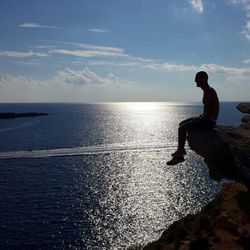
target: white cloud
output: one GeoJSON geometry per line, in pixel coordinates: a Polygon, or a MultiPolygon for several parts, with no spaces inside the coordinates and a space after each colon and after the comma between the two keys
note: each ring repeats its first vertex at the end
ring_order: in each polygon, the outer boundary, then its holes
{"type": "Polygon", "coordinates": [[[33,46],[33,48],[42,49],[54,48],[57,46],[51,45],[36,45],[38,46],[33,46]]]}
{"type": "MultiPolygon", "coordinates": [[[[165,96],[164,91],[161,87],[158,92],[151,93],[156,87],[149,88],[148,92],[143,92],[145,85],[121,79],[112,73],[102,76],[93,71],[88,68],[77,70],[69,68],[64,69],[56,72],[55,75],[46,80],[38,80],[31,77],[23,76],[17,76],[0,74],[0,98],[1,102],[48,102],[55,101],[63,102],[67,101],[80,102],[109,101],[134,100],[160,100],[167,100],[173,98],[182,98],[179,92],[173,92],[172,96],[170,95],[165,96]]],[[[172,71],[177,73],[172,75],[178,79],[179,73],[184,71],[188,73],[186,78],[190,77],[190,73],[194,74],[200,70],[206,70],[213,79],[223,79],[223,82],[218,81],[218,88],[225,86],[231,91],[228,96],[225,95],[226,100],[235,99],[235,86],[242,86],[240,94],[245,100],[249,92],[247,88],[249,89],[250,73],[250,68],[245,68],[227,67],[222,65],[212,64],[205,64],[198,66],[193,66],[163,63],[165,64],[156,64],[150,69],[157,70],[162,70],[167,73],[172,71]]],[[[172,84],[168,82],[168,86],[172,84]]]]}
{"type": "Polygon", "coordinates": [[[244,68],[228,67],[220,65],[214,64],[204,64],[202,65],[201,65],[199,70],[203,70],[208,72],[209,73],[221,73],[226,75],[226,80],[237,83],[244,80],[250,80],[250,68],[244,68]]]}
{"type": "Polygon", "coordinates": [[[105,51],[111,52],[119,54],[124,54],[125,52],[125,50],[121,48],[112,47],[106,46],[101,46],[89,44],[77,43],[63,42],[63,44],[72,45],[76,46],[80,48],[88,50],[105,51]]]}
{"type": "Polygon", "coordinates": [[[71,86],[78,85],[84,86],[85,85],[106,85],[104,86],[113,85],[120,85],[121,83],[125,83],[125,81],[121,80],[116,76],[112,73],[109,73],[107,77],[102,77],[85,67],[83,70],[75,70],[68,68],[64,69],[56,72],[56,74],[47,80],[35,80],[31,77],[21,76],[15,76],[7,74],[0,74],[0,87],[10,88],[17,87],[32,87],[37,86],[46,87],[54,85],[58,87],[67,85],[71,86]]]}
{"type": "Polygon", "coordinates": [[[250,68],[245,68],[229,67],[221,65],[215,64],[204,64],[197,66],[199,65],[192,65],[172,64],[167,63],[159,64],[155,64],[157,63],[153,64],[149,64],[144,66],[146,67],[155,70],[160,70],[168,72],[194,72],[203,70],[209,73],[222,73],[226,74],[231,77],[235,76],[244,75],[250,77],[250,68]]]}
{"type": "Polygon", "coordinates": [[[4,75],[5,74],[0,74],[0,87],[4,87],[10,89],[14,87],[23,88],[23,87],[38,86],[40,85],[40,82],[33,79],[34,78],[23,76],[13,76],[8,74],[4,75]]]}
{"type": "Polygon", "coordinates": [[[87,58],[89,57],[106,56],[127,56],[124,54],[116,51],[112,51],[106,50],[107,51],[101,50],[73,50],[59,49],[56,49],[51,51],[51,53],[53,53],[67,55],[78,57],[83,57],[87,58]]]}
{"type": "Polygon", "coordinates": [[[74,70],[66,67],[64,70],[59,71],[48,79],[44,80],[38,80],[31,77],[17,75],[1,74],[0,72],[0,98],[1,102],[66,102],[70,101],[77,102],[84,102],[103,101],[103,96],[109,100],[109,95],[118,91],[122,92],[121,88],[125,90],[130,83],[119,78],[112,73],[110,73],[103,77],[90,70],[87,68],[80,70],[74,70]]]}
{"type": "MultiPolygon", "coordinates": [[[[243,33],[245,35],[246,39],[250,41],[250,20],[248,20],[244,28],[243,33]]],[[[249,13],[250,15],[250,10],[249,13]]]]}
{"type": "Polygon", "coordinates": [[[174,72],[178,72],[193,71],[197,69],[197,67],[192,65],[191,66],[187,66],[179,64],[171,64],[167,63],[159,64],[153,63],[155,64],[147,64],[146,67],[151,69],[158,70],[169,71],[174,72]]]}
{"type": "Polygon", "coordinates": [[[202,13],[204,10],[203,4],[202,0],[191,0],[190,2],[193,7],[197,12],[202,13]]]}
{"type": "Polygon", "coordinates": [[[42,25],[35,22],[28,22],[21,24],[16,26],[22,28],[38,28],[53,29],[62,29],[62,28],[54,26],[52,26],[42,25]]]}
{"type": "Polygon", "coordinates": [[[247,20],[243,28],[242,34],[243,33],[246,39],[250,41],[250,0],[230,0],[229,2],[236,5],[241,5],[243,8],[245,12],[246,18],[247,20]]]}
{"type": "Polygon", "coordinates": [[[74,70],[67,68],[63,69],[65,70],[58,71],[56,76],[54,77],[55,81],[62,82],[67,84],[76,85],[98,84],[110,85],[119,84],[119,79],[113,74],[111,72],[107,78],[99,76],[92,71],[87,68],[85,68],[82,70],[74,70]]]}
{"type": "Polygon", "coordinates": [[[231,75],[234,74],[250,74],[250,68],[244,68],[228,67],[220,65],[214,64],[204,64],[200,66],[200,69],[203,70],[213,73],[217,72],[218,73],[226,73],[231,75]]]}
{"type": "Polygon", "coordinates": [[[39,57],[45,57],[49,55],[45,53],[41,53],[30,51],[26,52],[14,51],[0,51],[0,57],[7,57],[18,58],[22,58],[39,57]]]}
{"type": "Polygon", "coordinates": [[[92,60],[87,62],[77,61],[74,63],[79,64],[85,63],[89,65],[96,66],[113,66],[130,67],[143,67],[143,64],[140,62],[136,62],[130,61],[120,62],[104,60],[92,60]]]}
{"type": "Polygon", "coordinates": [[[98,33],[108,33],[109,31],[104,29],[96,28],[92,28],[94,29],[90,29],[87,31],[98,33]]]}
{"type": "Polygon", "coordinates": [[[250,63],[250,59],[246,59],[242,61],[244,62],[242,63],[249,64],[250,63]]]}
{"type": "Polygon", "coordinates": [[[131,67],[144,67],[150,64],[154,64],[155,60],[153,59],[147,59],[139,57],[132,56],[126,53],[125,49],[115,47],[101,46],[93,45],[89,44],[73,43],[62,43],[64,44],[74,46],[81,48],[81,50],[77,49],[71,49],[73,48],[67,49],[66,48],[60,49],[53,49],[48,52],[53,53],[65,55],[78,57],[80,60],[73,62],[79,64],[84,63],[92,66],[103,65],[131,67]],[[86,62],[87,61],[81,61],[81,59],[88,58],[93,58],[95,57],[103,57],[105,60],[94,60],[86,62]]]}
{"type": "MultiPolygon", "coordinates": [[[[154,70],[158,70],[168,72],[191,72],[195,73],[202,70],[207,72],[210,74],[224,74],[225,80],[233,82],[238,82],[244,80],[250,80],[250,68],[244,67],[240,68],[234,67],[229,67],[221,65],[216,64],[212,64],[192,65],[172,64],[166,63],[161,63],[163,64],[157,63],[153,63],[149,64],[144,64],[144,67],[147,68],[154,70]]],[[[246,61],[246,62],[250,63],[250,60],[246,61]]]]}
{"type": "Polygon", "coordinates": [[[63,44],[70,45],[71,47],[70,49],[62,48],[64,49],[56,49],[50,50],[50,53],[53,53],[66,55],[84,58],[103,56],[110,57],[128,57],[130,56],[126,54],[124,49],[114,47],[102,46],[93,45],[89,44],[74,43],[64,42],[60,42],[63,44]],[[72,45],[73,46],[74,46],[81,49],[72,49],[72,45]]]}

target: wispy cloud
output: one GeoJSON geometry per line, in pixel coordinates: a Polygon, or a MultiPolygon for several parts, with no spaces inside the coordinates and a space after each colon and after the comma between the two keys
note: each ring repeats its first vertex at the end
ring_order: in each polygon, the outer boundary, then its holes
{"type": "Polygon", "coordinates": [[[45,57],[49,55],[45,53],[43,53],[30,51],[26,52],[14,51],[0,51],[0,57],[7,57],[18,58],[22,58],[39,57],[45,57]]]}
{"type": "Polygon", "coordinates": [[[74,50],[58,49],[54,49],[56,50],[52,50],[51,53],[55,53],[60,54],[73,56],[78,57],[82,57],[87,58],[91,57],[106,56],[126,56],[126,55],[122,53],[109,51],[99,50],[74,50]]]}
{"type": "MultiPolygon", "coordinates": [[[[156,61],[153,59],[147,59],[130,55],[122,48],[95,45],[91,44],[78,43],[68,42],[59,42],[71,47],[70,48],[51,49],[48,53],[52,53],[73,56],[77,57],[80,59],[95,57],[103,57],[105,60],[98,60],[100,59],[89,61],[88,64],[93,65],[105,65],[128,66],[142,66],[146,65],[150,63],[154,63],[156,61]]],[[[76,63],[86,63],[86,61],[76,61],[76,63]]]]}
{"type": "Polygon", "coordinates": [[[33,48],[42,49],[54,48],[57,46],[51,45],[38,45],[36,46],[31,47],[33,48]]]}
{"type": "Polygon", "coordinates": [[[202,0],[190,0],[190,2],[193,7],[197,12],[202,13],[204,10],[203,4],[202,0]]]}
{"type": "Polygon", "coordinates": [[[244,24],[242,33],[245,35],[246,39],[250,41],[250,0],[230,0],[229,2],[236,5],[241,5],[243,8],[245,12],[246,18],[247,19],[245,25],[244,24]]]}
{"type": "Polygon", "coordinates": [[[91,28],[93,29],[88,29],[88,31],[98,33],[106,33],[111,32],[105,29],[97,28],[91,28]]]}
{"type": "MultiPolygon", "coordinates": [[[[247,39],[248,40],[250,41],[250,19],[249,19],[246,24],[244,28],[243,33],[247,39]]],[[[250,9],[250,4],[249,7],[250,9]]],[[[249,12],[250,14],[250,11],[249,12]]]]}
{"type": "Polygon", "coordinates": [[[243,60],[243,63],[248,64],[250,64],[250,59],[247,59],[243,60]]]}
{"type": "MultiPolygon", "coordinates": [[[[203,70],[209,73],[214,73],[225,74],[225,79],[228,80],[237,82],[243,80],[248,79],[249,81],[250,77],[250,68],[246,67],[231,67],[215,64],[209,63],[211,64],[193,65],[172,64],[166,63],[155,63],[153,64],[144,64],[144,67],[150,69],[159,71],[172,72],[194,72],[194,73],[198,71],[203,70]]],[[[250,59],[249,62],[250,64],[250,59]]]]}
{"type": "Polygon", "coordinates": [[[200,66],[199,70],[203,70],[208,72],[211,73],[222,73],[226,75],[226,80],[232,81],[236,83],[240,81],[248,79],[249,81],[250,79],[250,68],[244,68],[230,67],[214,64],[204,64],[200,66]]]}
{"type": "Polygon", "coordinates": [[[42,25],[35,22],[25,22],[25,23],[18,25],[17,26],[17,27],[24,28],[37,28],[52,29],[62,29],[62,28],[54,26],[52,26],[42,25]]]}
{"type": "MultiPolygon", "coordinates": [[[[185,65],[176,63],[160,62],[154,59],[150,59],[133,56],[128,54],[125,50],[121,48],[89,44],[79,43],[68,43],[59,42],[65,46],[59,46],[62,48],[54,49],[58,46],[53,45],[38,46],[34,48],[41,49],[46,53],[31,51],[24,52],[16,51],[0,51],[0,57],[25,58],[32,58],[36,59],[50,55],[56,54],[76,57],[76,59],[73,63],[83,64],[87,67],[82,70],[78,71],[66,68],[65,70],[57,72],[56,78],[65,83],[85,84],[94,82],[99,83],[112,83],[111,78],[115,82],[116,77],[112,74],[104,78],[95,74],[95,73],[87,68],[88,65],[95,66],[100,66],[100,65],[116,67],[117,66],[138,68],[166,72],[191,72],[195,73],[196,71],[203,70],[207,71],[209,73],[214,73],[225,74],[225,78],[230,80],[245,79],[250,79],[250,68],[246,67],[231,67],[211,63],[199,65],[185,65]]],[[[250,63],[250,59],[242,61],[244,63],[250,63]]]]}
{"type": "Polygon", "coordinates": [[[105,46],[101,46],[89,44],[81,43],[65,42],[61,42],[64,44],[69,45],[73,45],[80,48],[88,50],[94,50],[103,51],[107,51],[115,53],[124,54],[125,52],[125,50],[121,48],[105,46]]]}
{"type": "MultiPolygon", "coordinates": [[[[70,45],[75,45],[83,50],[76,50],[62,49],[52,50],[52,53],[56,53],[65,55],[69,55],[77,57],[80,59],[89,58],[94,58],[89,61],[78,61],[75,63],[83,63],[87,65],[95,66],[99,65],[110,66],[135,67],[165,72],[196,72],[200,70],[204,70],[210,73],[224,73],[227,80],[233,81],[233,80],[237,81],[241,79],[250,79],[250,69],[245,67],[241,68],[223,66],[223,65],[214,64],[190,65],[176,64],[165,62],[160,63],[153,59],[147,59],[130,55],[122,48],[109,47],[103,46],[99,46],[88,44],[71,43],[70,45]],[[97,57],[103,57],[105,60],[101,60],[97,57]]],[[[97,82],[102,82],[96,78],[95,78],[97,82]]],[[[83,75],[83,72],[80,74],[83,75]]],[[[87,82],[86,80],[83,82],[87,82]]]]}
{"type": "Polygon", "coordinates": [[[192,65],[193,66],[189,66],[178,64],[173,64],[165,63],[159,64],[153,63],[155,64],[147,64],[146,67],[155,70],[160,70],[165,71],[178,72],[193,71],[197,69],[197,67],[192,65]]]}
{"type": "Polygon", "coordinates": [[[67,55],[84,58],[103,56],[112,57],[128,57],[128,55],[126,54],[124,49],[112,47],[102,46],[98,46],[89,44],[71,43],[66,43],[66,44],[75,46],[82,49],[55,49],[50,51],[50,53],[53,53],[67,55]]]}
{"type": "MultiPolygon", "coordinates": [[[[92,60],[87,62],[84,62],[88,65],[95,66],[116,66],[123,67],[143,67],[143,64],[140,62],[127,61],[121,62],[114,61],[102,60],[92,60]]],[[[77,61],[74,63],[78,64],[82,64],[83,62],[81,61],[77,61]]]]}
{"type": "Polygon", "coordinates": [[[218,73],[238,74],[249,74],[250,72],[250,68],[244,68],[230,67],[214,64],[202,64],[200,67],[201,70],[204,70],[213,73],[217,72],[218,73]]]}

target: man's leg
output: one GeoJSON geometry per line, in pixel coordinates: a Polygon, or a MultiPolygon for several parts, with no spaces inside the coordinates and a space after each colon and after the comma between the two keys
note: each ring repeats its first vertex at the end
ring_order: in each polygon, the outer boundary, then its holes
{"type": "Polygon", "coordinates": [[[175,165],[184,161],[184,156],[186,153],[185,149],[185,145],[187,134],[189,130],[195,127],[195,123],[192,117],[191,119],[185,120],[185,122],[180,123],[180,125],[178,129],[178,147],[176,152],[172,154],[173,158],[169,161],[168,160],[167,165],[175,165]]]}
{"type": "Polygon", "coordinates": [[[178,144],[177,151],[179,156],[183,156],[186,152],[185,151],[185,145],[187,134],[187,128],[186,124],[182,124],[184,125],[179,126],[178,131],[178,144]]]}
{"type": "Polygon", "coordinates": [[[181,122],[180,123],[178,129],[178,145],[177,150],[176,152],[171,155],[173,156],[182,156],[186,154],[185,148],[185,144],[188,130],[190,130],[193,126],[194,128],[194,119],[192,118],[190,118],[181,122]]]}
{"type": "Polygon", "coordinates": [[[212,129],[215,125],[216,123],[208,119],[205,120],[205,119],[200,122],[195,121],[193,118],[190,118],[180,123],[180,125],[178,129],[178,147],[176,152],[175,155],[180,156],[184,156],[182,155],[186,154],[185,149],[185,144],[187,136],[188,131],[192,130],[193,129],[212,129]]]}

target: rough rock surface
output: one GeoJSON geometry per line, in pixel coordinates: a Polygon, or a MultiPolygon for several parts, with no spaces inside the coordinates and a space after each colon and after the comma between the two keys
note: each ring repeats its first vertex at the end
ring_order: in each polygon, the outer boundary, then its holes
{"type": "MultiPolygon", "coordinates": [[[[226,184],[222,190],[213,201],[206,206],[202,211],[195,215],[189,215],[171,225],[162,235],[159,240],[148,244],[144,250],[169,249],[250,249],[250,147],[250,115],[243,115],[240,127],[222,126],[218,126],[212,130],[206,130],[192,131],[188,136],[188,141],[190,148],[203,157],[209,169],[210,177],[217,180],[224,178],[230,179],[236,181],[236,183],[226,184]]],[[[244,113],[250,114],[250,103],[241,103],[236,108],[244,113]]]]}
{"type": "Polygon", "coordinates": [[[203,157],[208,166],[210,175],[213,179],[219,180],[223,178],[227,178],[232,179],[243,182],[250,186],[250,130],[243,127],[234,127],[218,126],[213,130],[206,130],[194,131],[189,134],[188,139],[189,144],[191,149],[193,150],[203,157]]]}
{"type": "Polygon", "coordinates": [[[233,183],[229,184],[226,184],[223,189],[212,202],[205,207],[202,211],[194,215],[189,215],[172,224],[162,235],[160,239],[147,245],[144,249],[149,250],[191,249],[195,250],[214,249],[226,250],[230,249],[234,250],[241,249],[249,249],[250,243],[250,199],[248,189],[242,183],[233,183]]]}

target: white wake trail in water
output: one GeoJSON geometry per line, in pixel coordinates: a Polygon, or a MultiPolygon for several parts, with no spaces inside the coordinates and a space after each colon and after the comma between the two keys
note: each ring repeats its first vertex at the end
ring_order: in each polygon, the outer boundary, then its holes
{"type": "Polygon", "coordinates": [[[25,128],[29,127],[35,124],[40,122],[40,120],[33,120],[35,121],[27,122],[11,127],[9,127],[0,129],[0,133],[11,131],[25,128]]]}
{"type": "Polygon", "coordinates": [[[175,149],[177,145],[168,145],[164,144],[166,145],[153,145],[125,146],[112,146],[108,145],[94,146],[87,146],[71,148],[46,149],[39,150],[21,151],[16,151],[0,152],[0,159],[21,158],[40,158],[44,157],[67,156],[76,156],[85,155],[104,154],[116,152],[140,151],[156,151],[168,149],[167,150],[175,149]]]}

